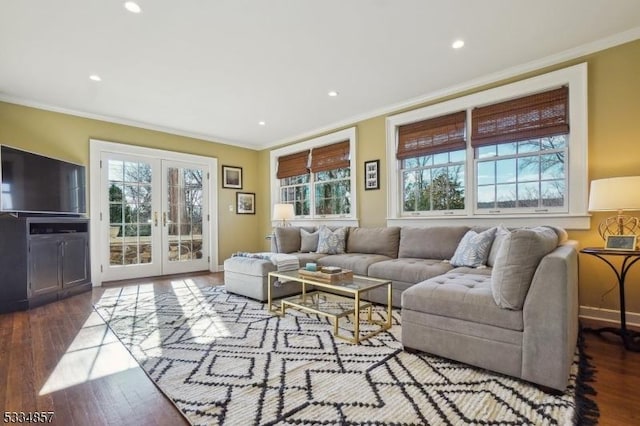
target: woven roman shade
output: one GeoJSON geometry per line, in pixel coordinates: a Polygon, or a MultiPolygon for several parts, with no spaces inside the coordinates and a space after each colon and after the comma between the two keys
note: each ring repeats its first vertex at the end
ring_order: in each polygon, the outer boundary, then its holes
{"type": "Polygon", "coordinates": [[[466,111],[461,111],[456,113],[450,114],[400,126],[398,130],[398,140],[397,159],[402,159],[462,149],[466,149],[465,126],[466,128],[466,111]]]}
{"type": "Polygon", "coordinates": [[[471,143],[473,147],[499,143],[523,141],[534,138],[547,137],[569,133],[568,112],[568,86],[553,90],[482,107],[474,108],[472,112],[472,130],[471,143]]]}
{"type": "Polygon", "coordinates": [[[350,167],[350,144],[348,140],[336,143],[329,145],[316,148],[313,149],[311,157],[311,171],[315,173],[325,171],[341,168],[350,167]]]}
{"type": "Polygon", "coordinates": [[[309,173],[308,164],[309,150],[304,151],[284,156],[278,157],[277,178],[280,179],[307,174],[309,173]]]}

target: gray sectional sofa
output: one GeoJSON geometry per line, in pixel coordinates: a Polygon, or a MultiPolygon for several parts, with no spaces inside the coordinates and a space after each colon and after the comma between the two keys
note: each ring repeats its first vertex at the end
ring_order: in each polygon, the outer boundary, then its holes
{"type": "MultiPolygon", "coordinates": [[[[329,254],[309,251],[310,234],[317,229],[293,227],[276,228],[272,236],[271,252],[296,254],[302,264],[315,262],[323,266],[335,266],[353,270],[355,274],[391,280],[393,284],[393,305],[402,308],[402,342],[405,349],[427,352],[526,380],[550,388],[561,390],[566,388],[576,346],[578,329],[578,278],[576,241],[567,241],[566,232],[556,228],[510,229],[498,228],[491,238],[491,247],[483,267],[455,266],[450,261],[455,256],[459,264],[459,246],[468,233],[475,235],[495,231],[491,228],[471,228],[464,225],[422,228],[406,227],[366,228],[348,227],[343,253],[329,254]]],[[[240,261],[231,259],[225,265],[225,282],[229,291],[235,292],[244,278],[240,261]]],[[[372,291],[366,298],[379,303],[386,303],[386,294],[372,291]]],[[[263,264],[262,268],[274,270],[273,266],[263,264]]],[[[264,273],[260,278],[265,287],[264,273]]],[[[264,295],[258,291],[257,299],[264,295]]]]}

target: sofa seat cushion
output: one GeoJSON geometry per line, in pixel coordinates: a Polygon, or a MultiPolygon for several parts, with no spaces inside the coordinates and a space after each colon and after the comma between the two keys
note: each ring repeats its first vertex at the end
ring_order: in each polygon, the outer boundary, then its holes
{"type": "Polygon", "coordinates": [[[303,268],[305,267],[306,263],[318,263],[318,260],[322,258],[328,256],[325,254],[315,253],[297,252],[292,254],[299,258],[300,267],[303,268]]]}
{"type": "Polygon", "coordinates": [[[402,295],[402,307],[405,309],[485,324],[518,331],[523,331],[523,312],[519,311],[501,309],[494,301],[491,288],[491,276],[456,272],[450,272],[417,284],[404,291],[402,295]]]}
{"type": "Polygon", "coordinates": [[[417,283],[425,280],[445,273],[451,270],[452,266],[447,262],[436,259],[406,258],[399,258],[377,263],[370,266],[369,271],[369,276],[375,278],[386,279],[394,281],[401,281],[411,283],[417,283]]]}
{"type": "Polygon", "coordinates": [[[264,259],[246,257],[237,256],[226,259],[224,262],[224,272],[232,272],[261,277],[267,276],[269,272],[274,272],[278,268],[270,260],[264,259]]]}
{"type": "Polygon", "coordinates": [[[334,266],[353,271],[354,274],[359,275],[368,275],[368,270],[370,265],[383,261],[389,260],[390,257],[382,255],[373,254],[351,253],[345,253],[347,254],[334,255],[330,255],[320,258],[317,263],[322,266],[334,266]]]}

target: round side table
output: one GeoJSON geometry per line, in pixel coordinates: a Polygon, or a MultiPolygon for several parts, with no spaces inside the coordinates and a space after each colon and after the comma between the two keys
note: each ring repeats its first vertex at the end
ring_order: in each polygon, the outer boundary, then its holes
{"type": "Polygon", "coordinates": [[[625,348],[628,350],[638,352],[640,351],[640,333],[627,329],[626,322],[625,293],[625,282],[627,274],[631,267],[640,260],[640,250],[614,250],[590,247],[583,249],[579,252],[596,257],[606,263],[613,271],[618,281],[620,304],[620,328],[610,327],[606,327],[595,329],[586,328],[585,331],[592,331],[598,333],[606,332],[615,334],[621,337],[625,348]],[[607,257],[622,257],[623,261],[619,268],[607,257]]]}

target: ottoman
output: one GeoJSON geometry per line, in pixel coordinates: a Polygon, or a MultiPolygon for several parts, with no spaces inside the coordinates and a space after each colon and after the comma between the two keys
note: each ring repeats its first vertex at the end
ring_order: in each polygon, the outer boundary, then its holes
{"type": "MultiPolygon", "coordinates": [[[[268,273],[276,271],[276,266],[269,260],[237,256],[224,260],[224,279],[226,291],[232,293],[244,296],[261,301],[266,301],[268,297],[268,273]]],[[[293,282],[286,282],[272,288],[272,298],[278,298],[296,294],[301,292],[300,284],[293,282]]]]}

